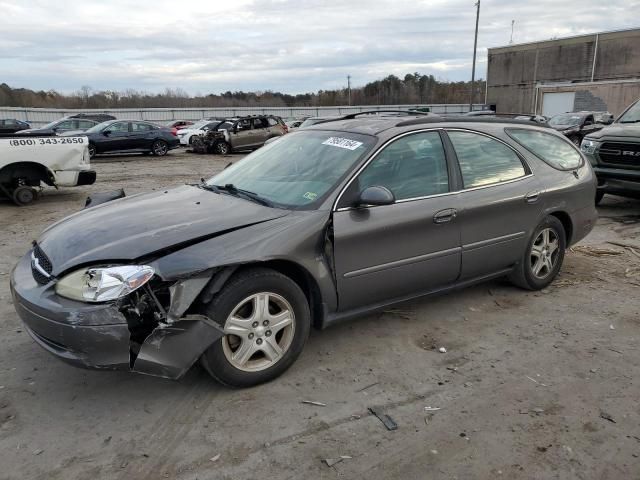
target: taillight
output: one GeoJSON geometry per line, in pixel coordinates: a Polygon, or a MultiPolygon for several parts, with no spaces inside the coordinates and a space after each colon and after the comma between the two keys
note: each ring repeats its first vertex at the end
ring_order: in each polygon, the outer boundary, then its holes
{"type": "Polygon", "coordinates": [[[171,130],[171,134],[174,136],[177,136],[177,130],[178,132],[177,128],[173,127],[171,130]]]}
{"type": "Polygon", "coordinates": [[[288,127],[285,123],[283,126],[283,128],[285,133],[288,133],[289,131],[288,127]]]}

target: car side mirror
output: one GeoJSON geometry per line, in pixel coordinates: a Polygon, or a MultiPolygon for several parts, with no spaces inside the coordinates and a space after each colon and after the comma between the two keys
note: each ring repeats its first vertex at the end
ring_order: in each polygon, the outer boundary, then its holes
{"type": "Polygon", "coordinates": [[[369,186],[361,192],[357,202],[357,207],[366,206],[376,206],[389,205],[395,203],[395,196],[388,188],[381,186],[369,186]]]}

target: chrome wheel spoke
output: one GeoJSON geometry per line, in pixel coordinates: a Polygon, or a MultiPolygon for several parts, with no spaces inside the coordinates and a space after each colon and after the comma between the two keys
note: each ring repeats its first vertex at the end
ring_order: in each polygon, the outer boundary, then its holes
{"type": "Polygon", "coordinates": [[[286,310],[274,315],[270,316],[270,329],[274,334],[287,326],[292,324],[293,320],[290,311],[286,310]]]}
{"type": "Polygon", "coordinates": [[[538,259],[533,266],[532,270],[533,270],[534,275],[538,276],[544,265],[544,260],[540,259],[538,259]]]}
{"type": "Polygon", "coordinates": [[[246,364],[256,351],[255,347],[253,342],[245,339],[243,339],[239,347],[233,354],[232,358],[235,362],[241,366],[243,366],[246,364]]]}
{"type": "Polygon", "coordinates": [[[545,247],[549,245],[549,229],[546,229],[541,232],[542,234],[542,245],[545,247]]]}
{"type": "Polygon", "coordinates": [[[270,361],[273,362],[277,361],[283,354],[282,348],[278,344],[274,336],[270,336],[272,337],[267,337],[263,343],[260,348],[270,361]]]}
{"type": "Polygon", "coordinates": [[[225,325],[224,332],[227,334],[231,334],[236,335],[241,337],[245,337],[250,331],[251,325],[251,321],[246,319],[242,319],[234,316],[230,316],[225,325]]]}
{"type": "Polygon", "coordinates": [[[268,318],[269,314],[268,310],[269,306],[269,295],[265,293],[254,295],[253,300],[253,313],[251,319],[255,321],[261,322],[268,318]]]}
{"type": "Polygon", "coordinates": [[[559,243],[557,239],[555,239],[549,244],[548,249],[550,254],[554,253],[558,248],[559,247],[559,243]]]}

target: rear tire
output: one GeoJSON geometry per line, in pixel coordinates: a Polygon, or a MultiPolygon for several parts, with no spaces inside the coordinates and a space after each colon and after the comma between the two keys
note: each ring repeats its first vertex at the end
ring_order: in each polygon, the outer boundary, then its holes
{"type": "Polygon", "coordinates": [[[159,156],[165,156],[168,152],[168,143],[162,140],[157,140],[153,142],[151,150],[154,155],[159,156]]]}
{"type": "Polygon", "coordinates": [[[509,280],[519,287],[530,290],[539,290],[548,286],[556,277],[562,265],[566,247],[566,234],[562,223],[555,216],[547,216],[536,228],[527,245],[526,251],[518,264],[509,276],[509,280]]]}
{"type": "Polygon", "coordinates": [[[297,284],[288,277],[271,269],[255,268],[235,274],[223,289],[205,308],[206,315],[224,328],[227,334],[210,346],[201,357],[201,363],[212,377],[225,385],[235,387],[250,387],[272,380],[286,371],[298,357],[304,347],[310,331],[310,311],[306,296],[297,284]]]}

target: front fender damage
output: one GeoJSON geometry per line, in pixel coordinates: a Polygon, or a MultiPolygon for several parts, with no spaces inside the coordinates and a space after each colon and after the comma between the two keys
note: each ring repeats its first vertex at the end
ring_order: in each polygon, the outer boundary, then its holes
{"type": "Polygon", "coordinates": [[[131,298],[129,303],[121,307],[121,311],[125,317],[130,331],[130,370],[139,373],[171,379],[177,379],[186,373],[207,348],[224,335],[222,327],[204,315],[196,314],[185,314],[203,289],[211,279],[211,272],[196,277],[180,280],[168,287],[169,304],[167,309],[163,304],[162,290],[155,291],[152,287],[146,286],[136,298],[131,298]]]}

